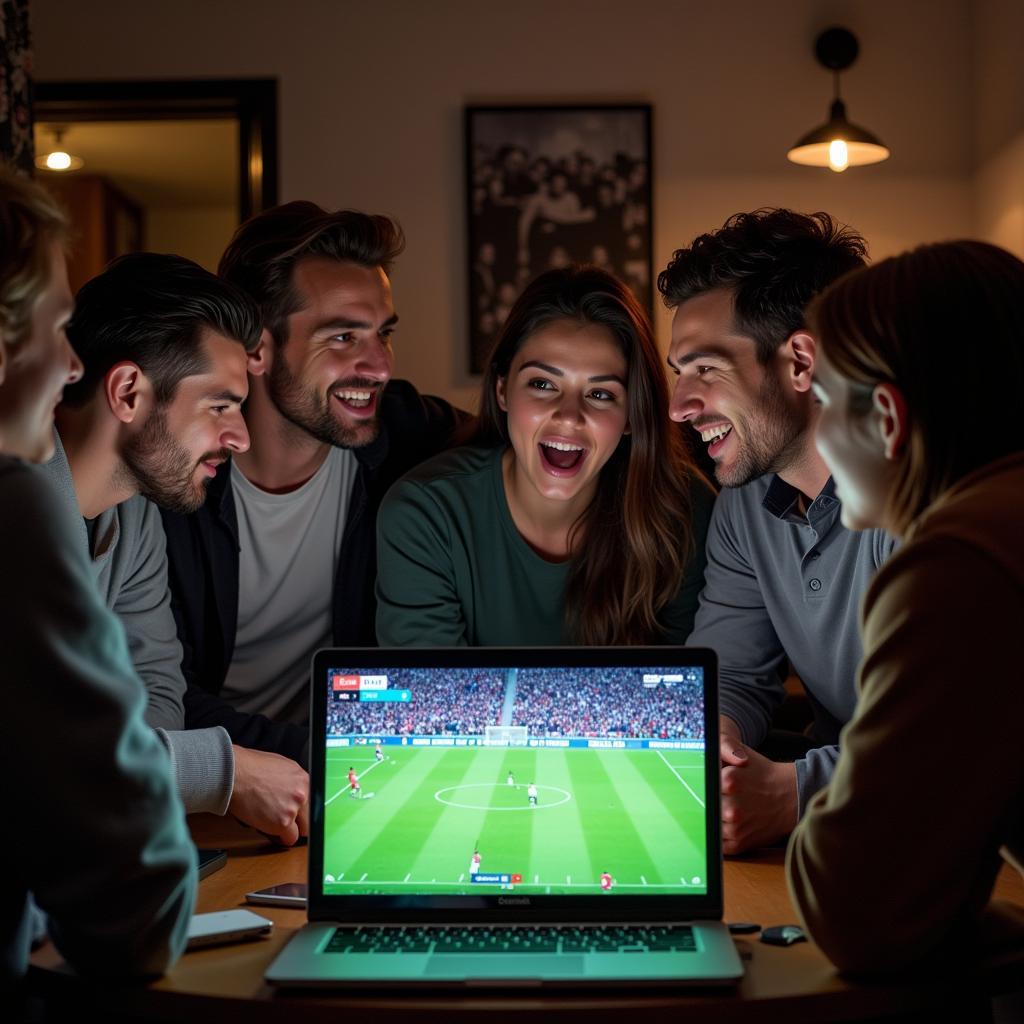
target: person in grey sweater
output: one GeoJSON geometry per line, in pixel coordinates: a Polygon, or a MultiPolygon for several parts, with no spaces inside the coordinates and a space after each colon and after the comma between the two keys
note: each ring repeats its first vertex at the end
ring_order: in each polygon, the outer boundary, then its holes
{"type": "Polygon", "coordinates": [[[89,559],[102,596],[124,625],[132,660],[148,691],[147,722],[157,730],[169,753],[186,811],[230,814],[289,845],[307,832],[308,779],[300,764],[279,754],[235,746],[223,728],[185,729],[182,652],[170,603],[165,539],[157,506],[192,511],[205,500],[206,486],[221,461],[248,448],[248,434],[239,408],[247,393],[246,355],[261,330],[258,312],[249,298],[192,262],[176,256],[138,253],[120,258],[80,290],[69,335],[84,364],[83,380],[68,388],[57,414],[59,434],[48,470],[69,511],[77,517],[76,537],[89,559]]]}
{"type": "Polygon", "coordinates": [[[893,548],[893,539],[877,529],[854,534],[843,527],[834,485],[813,441],[817,411],[810,388],[817,346],[804,321],[804,308],[814,295],[844,273],[864,264],[864,240],[823,213],[807,216],[787,210],[762,210],[732,217],[716,232],[699,236],[689,248],[677,250],[657,283],[667,306],[675,310],[668,362],[678,376],[670,416],[700,433],[724,490],[716,503],[708,535],[706,581],[689,644],[717,649],[720,661],[723,852],[731,854],[780,840],[793,829],[812,795],[828,782],[839,754],[839,731],[852,717],[856,701],[855,674],[862,653],[857,609],[874,573],[893,548]],[[808,736],[780,737],[770,732],[772,713],[784,696],[782,679],[788,664],[804,683],[815,716],[808,736]]]}
{"type": "Polygon", "coordinates": [[[19,982],[26,972],[30,946],[46,929],[69,964],[80,972],[105,976],[149,976],[166,970],[182,952],[196,889],[196,861],[164,748],[143,720],[144,690],[131,664],[123,629],[101,601],[70,516],[37,464],[52,455],[53,410],[64,385],[77,379],[83,370],[63,331],[72,308],[62,245],[67,226],[52,200],[38,187],[0,168],[0,544],[5,584],[0,590],[3,655],[0,678],[4,701],[4,742],[0,747],[0,795],[13,830],[0,855],[4,885],[0,899],[0,991],[5,1012],[21,1020],[19,982]]]}

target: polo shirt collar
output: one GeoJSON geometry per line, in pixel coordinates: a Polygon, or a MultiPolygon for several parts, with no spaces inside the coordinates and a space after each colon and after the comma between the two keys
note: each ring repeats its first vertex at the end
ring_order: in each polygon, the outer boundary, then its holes
{"type": "Polygon", "coordinates": [[[810,523],[812,526],[829,517],[834,517],[840,509],[840,503],[835,494],[835,484],[833,478],[829,477],[821,491],[809,507],[807,511],[806,519],[795,511],[799,494],[798,489],[787,483],[778,476],[773,474],[762,502],[762,507],[770,514],[783,521],[810,523]]]}

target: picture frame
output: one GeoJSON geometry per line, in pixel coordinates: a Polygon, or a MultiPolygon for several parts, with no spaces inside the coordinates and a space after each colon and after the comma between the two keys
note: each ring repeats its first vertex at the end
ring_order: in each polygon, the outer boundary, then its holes
{"type": "Polygon", "coordinates": [[[651,109],[649,104],[588,105],[466,106],[465,116],[469,321],[468,369],[471,373],[482,374],[503,321],[525,284],[545,270],[574,263],[589,263],[604,267],[626,283],[649,313],[653,312],[651,109]]]}

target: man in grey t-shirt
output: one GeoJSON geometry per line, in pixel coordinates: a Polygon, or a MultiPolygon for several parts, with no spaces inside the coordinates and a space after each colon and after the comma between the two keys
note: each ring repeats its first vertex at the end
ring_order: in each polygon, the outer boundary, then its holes
{"type": "Polygon", "coordinates": [[[816,410],[811,388],[817,345],[805,326],[804,311],[811,298],[839,276],[864,264],[865,244],[859,236],[822,213],[806,216],[783,209],[732,216],[717,232],[699,236],[689,248],[677,250],[657,284],[666,304],[675,310],[668,362],[678,378],[669,415],[696,430],[708,447],[718,481],[725,489],[716,504],[708,536],[706,582],[690,644],[714,648],[720,657],[723,850],[731,854],[779,840],[791,832],[811,795],[827,783],[838,755],[839,731],[854,712],[856,669],[862,654],[857,621],[861,596],[875,570],[892,549],[892,540],[878,531],[849,532],[841,525],[839,497],[813,442],[816,410]],[[792,737],[785,752],[769,735],[772,712],[785,696],[781,679],[787,660],[807,689],[815,716],[808,738],[792,737]]]}
{"type": "Polygon", "coordinates": [[[147,718],[167,747],[186,812],[228,813],[289,845],[306,832],[308,778],[299,763],[277,754],[235,745],[224,728],[185,729],[183,657],[171,608],[164,534],[157,506],[190,511],[202,505],[217,465],[248,448],[249,439],[240,408],[248,389],[246,351],[259,339],[259,311],[245,295],[192,262],[176,256],[137,253],[120,258],[80,290],[68,334],[85,367],[81,381],[67,388],[57,415],[56,457],[46,468],[81,525],[81,538],[103,597],[124,626],[133,663],[147,690],[147,718]]]}

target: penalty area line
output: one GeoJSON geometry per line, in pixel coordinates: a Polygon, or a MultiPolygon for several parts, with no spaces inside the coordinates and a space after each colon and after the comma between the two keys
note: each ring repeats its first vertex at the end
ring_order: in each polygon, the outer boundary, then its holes
{"type": "Polygon", "coordinates": [[[674,767],[669,763],[660,750],[656,750],[656,752],[663,762],[675,776],[702,808],[705,808],[705,802],[700,798],[686,781],[682,777],[674,767]]]}

